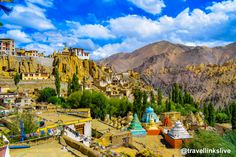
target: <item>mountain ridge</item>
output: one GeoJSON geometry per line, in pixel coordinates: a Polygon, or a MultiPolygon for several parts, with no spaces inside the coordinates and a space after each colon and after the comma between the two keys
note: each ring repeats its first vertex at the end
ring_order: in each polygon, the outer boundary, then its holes
{"type": "Polygon", "coordinates": [[[188,46],[181,44],[174,44],[167,41],[162,41],[150,44],[136,50],[129,54],[121,53],[117,55],[113,55],[99,62],[99,64],[104,64],[112,67],[113,70],[117,72],[124,72],[128,70],[133,70],[139,73],[142,79],[147,83],[155,88],[159,87],[163,88],[165,93],[167,93],[173,83],[178,83],[184,86],[200,101],[206,101],[211,99],[216,96],[215,91],[211,90],[218,88],[217,82],[224,82],[224,78],[228,78],[232,85],[221,84],[219,91],[222,92],[229,92],[228,94],[218,93],[217,94],[219,100],[215,102],[217,106],[227,103],[236,98],[236,97],[232,91],[236,88],[236,73],[234,69],[236,62],[236,42],[223,46],[219,46],[211,48],[204,46],[188,46]],[[217,72],[223,69],[228,69],[227,73],[223,73],[218,76],[217,72]],[[192,67],[192,69],[188,69],[188,67],[192,67]],[[210,77],[211,72],[213,76],[210,77]],[[205,86],[207,87],[200,87],[205,86]]]}

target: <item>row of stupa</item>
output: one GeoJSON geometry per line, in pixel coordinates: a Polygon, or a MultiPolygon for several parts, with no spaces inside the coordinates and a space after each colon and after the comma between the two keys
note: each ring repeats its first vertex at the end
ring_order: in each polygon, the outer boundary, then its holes
{"type": "Polygon", "coordinates": [[[140,122],[138,118],[137,114],[135,114],[133,120],[132,120],[130,125],[128,129],[129,130],[130,130],[132,135],[135,136],[144,136],[148,134],[149,135],[158,135],[160,133],[160,129],[155,124],[159,122],[159,120],[158,116],[154,112],[153,108],[149,107],[145,109],[145,111],[140,122]],[[141,125],[141,121],[144,125],[145,129],[144,129],[142,125],[141,125]]]}
{"type": "MultiPolygon", "coordinates": [[[[135,114],[133,119],[128,129],[134,137],[135,136],[156,135],[159,135],[161,131],[161,127],[160,129],[156,124],[160,122],[158,117],[154,111],[151,107],[147,107],[149,108],[146,108],[145,112],[142,117],[141,122],[139,120],[137,114],[135,114]]],[[[164,136],[166,140],[171,146],[175,148],[179,148],[184,140],[187,140],[191,138],[191,137],[180,121],[177,121],[172,129],[171,129],[165,134],[164,132],[164,136]]],[[[167,123],[163,125],[172,125],[169,119],[167,118],[165,118],[163,122],[165,123],[167,123]]]]}

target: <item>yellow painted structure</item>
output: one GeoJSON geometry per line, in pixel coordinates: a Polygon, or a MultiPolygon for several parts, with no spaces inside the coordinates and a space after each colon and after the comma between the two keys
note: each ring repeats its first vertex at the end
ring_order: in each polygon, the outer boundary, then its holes
{"type": "Polygon", "coordinates": [[[52,109],[54,108],[47,110],[38,110],[37,113],[38,121],[43,120],[47,123],[45,123],[45,127],[41,128],[38,129],[37,132],[43,131],[47,133],[48,129],[56,128],[60,126],[65,126],[88,122],[92,121],[91,115],[90,113],[90,109],[85,109],[87,108],[81,109],[52,109]]]}

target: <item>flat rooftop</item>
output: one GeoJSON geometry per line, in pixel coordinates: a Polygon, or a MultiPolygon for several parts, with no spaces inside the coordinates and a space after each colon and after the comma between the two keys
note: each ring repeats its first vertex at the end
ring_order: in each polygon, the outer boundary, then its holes
{"type": "Polygon", "coordinates": [[[120,133],[120,130],[118,130],[115,128],[100,121],[96,119],[93,119],[92,122],[92,129],[93,129],[103,134],[107,133],[109,129],[110,131],[110,133],[114,133],[115,134],[120,133]]]}
{"type": "Polygon", "coordinates": [[[37,116],[45,120],[46,120],[46,124],[48,125],[52,125],[57,123],[58,121],[62,121],[63,123],[75,121],[79,121],[79,120],[83,119],[83,118],[76,116],[69,115],[61,113],[55,112],[49,112],[51,113],[47,113],[37,114],[37,116]]]}

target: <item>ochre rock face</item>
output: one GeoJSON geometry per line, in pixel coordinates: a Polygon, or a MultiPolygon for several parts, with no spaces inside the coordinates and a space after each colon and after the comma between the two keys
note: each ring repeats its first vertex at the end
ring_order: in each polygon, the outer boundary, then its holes
{"type": "Polygon", "coordinates": [[[90,76],[95,79],[99,77],[99,69],[96,64],[96,63],[90,60],[82,60],[75,56],[68,56],[58,55],[54,57],[54,61],[53,64],[54,68],[58,68],[59,73],[62,81],[63,81],[67,82],[69,78],[70,80],[75,72],[76,74],[76,69],[78,66],[78,74],[79,80],[88,79],[90,76]]]}
{"type": "Polygon", "coordinates": [[[78,75],[80,82],[84,79],[89,79],[91,76],[93,79],[97,79],[102,77],[104,72],[98,67],[96,63],[91,60],[82,60],[77,57],[78,56],[62,55],[57,55],[53,58],[34,57],[30,57],[8,56],[0,56],[0,78],[13,78],[16,72],[21,73],[27,72],[38,73],[38,72],[43,73],[48,73],[53,75],[53,69],[58,68],[61,80],[67,82],[70,77],[70,80],[75,72],[76,74],[76,67],[78,67],[78,75]]]}
{"type": "Polygon", "coordinates": [[[23,73],[24,72],[37,72],[48,73],[52,73],[52,68],[53,70],[52,63],[53,59],[49,58],[40,58],[42,57],[35,58],[25,57],[7,56],[0,56],[0,77],[12,77],[15,72],[23,73]]]}

